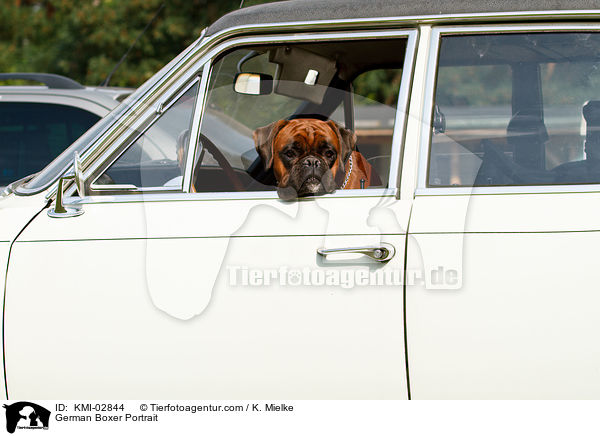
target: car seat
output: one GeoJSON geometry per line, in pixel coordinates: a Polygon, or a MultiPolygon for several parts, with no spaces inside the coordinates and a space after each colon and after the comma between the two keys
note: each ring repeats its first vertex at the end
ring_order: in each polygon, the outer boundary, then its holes
{"type": "Polygon", "coordinates": [[[586,124],[585,153],[585,160],[563,163],[552,170],[556,175],[557,183],[600,183],[600,101],[599,100],[589,101],[583,106],[582,111],[586,124]]]}

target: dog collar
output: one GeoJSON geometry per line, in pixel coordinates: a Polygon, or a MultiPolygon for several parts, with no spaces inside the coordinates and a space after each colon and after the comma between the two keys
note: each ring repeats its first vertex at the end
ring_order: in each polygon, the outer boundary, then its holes
{"type": "Polygon", "coordinates": [[[353,167],[353,163],[352,154],[350,154],[348,161],[349,165],[349,169],[347,173],[344,181],[340,189],[345,189],[346,184],[347,185],[350,175],[352,172],[353,167]]]}

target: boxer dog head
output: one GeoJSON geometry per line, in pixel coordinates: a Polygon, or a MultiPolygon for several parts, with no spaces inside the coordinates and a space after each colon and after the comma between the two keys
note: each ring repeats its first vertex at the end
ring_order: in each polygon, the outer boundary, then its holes
{"type": "Polygon", "coordinates": [[[356,135],[351,131],[340,126],[333,121],[322,121],[315,119],[296,119],[292,120],[279,120],[267,126],[256,129],[253,134],[256,148],[261,157],[266,170],[272,168],[278,184],[277,190],[280,197],[285,200],[290,200],[298,197],[331,193],[341,185],[345,176],[345,170],[344,165],[354,148],[356,141],[356,135]]]}

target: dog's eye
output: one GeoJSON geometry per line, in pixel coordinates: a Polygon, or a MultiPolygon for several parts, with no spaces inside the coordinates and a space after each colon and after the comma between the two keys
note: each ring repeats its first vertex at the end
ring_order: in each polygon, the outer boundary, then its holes
{"type": "Polygon", "coordinates": [[[334,152],[332,150],[328,150],[323,154],[328,158],[332,158],[334,156],[334,152]]]}
{"type": "Polygon", "coordinates": [[[295,152],[293,150],[289,150],[284,153],[286,157],[291,158],[293,158],[295,156],[295,152]]]}

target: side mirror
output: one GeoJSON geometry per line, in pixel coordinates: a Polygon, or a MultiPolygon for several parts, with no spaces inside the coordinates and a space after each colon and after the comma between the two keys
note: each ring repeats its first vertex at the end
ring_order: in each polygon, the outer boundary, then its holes
{"type": "Polygon", "coordinates": [[[63,196],[64,194],[63,189],[64,181],[74,179],[76,188],[80,196],[83,197],[84,193],[84,180],[82,175],[80,158],[77,150],[74,154],[74,174],[64,176],[59,179],[55,203],[55,206],[48,210],[48,216],[55,218],[61,218],[72,217],[82,215],[84,211],[81,206],[72,204],[65,206],[63,202],[63,196]]]}
{"type": "Polygon", "coordinates": [[[248,95],[267,95],[271,93],[273,89],[273,77],[269,75],[260,73],[239,73],[235,75],[234,84],[234,90],[236,93],[248,95]]]}
{"type": "Polygon", "coordinates": [[[446,129],[446,120],[445,116],[441,111],[438,105],[436,104],[434,108],[433,119],[433,129],[435,134],[444,133],[445,133],[446,129]]]}

